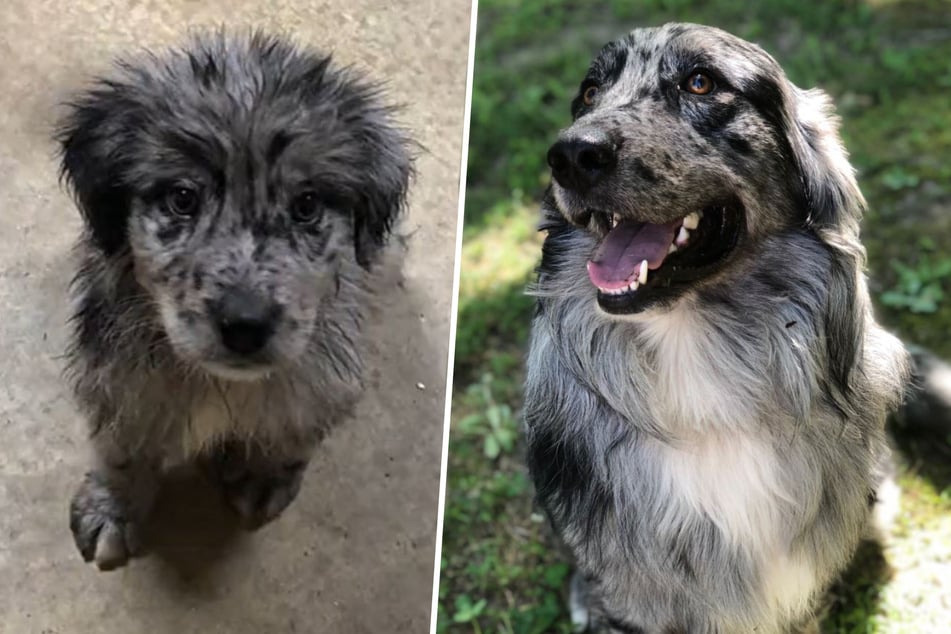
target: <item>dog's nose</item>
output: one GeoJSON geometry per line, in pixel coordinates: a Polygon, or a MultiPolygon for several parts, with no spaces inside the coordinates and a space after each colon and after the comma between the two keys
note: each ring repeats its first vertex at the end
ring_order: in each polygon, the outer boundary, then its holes
{"type": "Polygon", "coordinates": [[[226,291],[219,301],[213,304],[211,312],[217,326],[223,345],[232,352],[243,355],[250,355],[261,350],[275,331],[276,323],[281,313],[281,307],[268,298],[244,288],[234,287],[226,291]]]}
{"type": "Polygon", "coordinates": [[[594,185],[613,170],[616,164],[616,147],[607,139],[561,139],[548,150],[547,160],[555,180],[563,187],[570,190],[583,191],[594,185]]]}

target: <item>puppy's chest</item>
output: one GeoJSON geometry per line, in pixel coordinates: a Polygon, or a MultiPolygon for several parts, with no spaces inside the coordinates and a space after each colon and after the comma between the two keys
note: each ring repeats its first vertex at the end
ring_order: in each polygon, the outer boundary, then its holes
{"type": "Polygon", "coordinates": [[[196,455],[226,439],[268,441],[291,423],[280,398],[257,385],[230,384],[222,386],[213,384],[206,389],[197,390],[181,401],[179,410],[166,421],[165,441],[170,452],[186,458],[196,455]]]}

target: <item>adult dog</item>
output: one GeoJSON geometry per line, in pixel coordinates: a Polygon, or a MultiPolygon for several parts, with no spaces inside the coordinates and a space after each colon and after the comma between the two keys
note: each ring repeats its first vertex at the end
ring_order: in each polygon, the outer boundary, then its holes
{"type": "Polygon", "coordinates": [[[96,461],[72,501],[69,521],[81,556],[105,569],[121,565],[140,548],[138,528],[150,509],[164,463],[199,457],[247,524],[257,526],[278,515],[295,497],[312,450],[327,430],[349,413],[361,391],[361,324],[371,299],[370,271],[404,202],[411,166],[407,142],[372,82],[332,65],[329,57],[259,33],[235,38],[220,33],[197,36],[185,48],[130,60],[70,104],[60,128],[63,176],[71,184],[86,227],[77,249],[81,262],[74,283],[75,310],[69,374],[90,425],[96,461]]]}
{"type": "Polygon", "coordinates": [[[864,252],[858,238],[863,199],[839,139],[827,97],[818,90],[802,91],[788,81],[779,65],[760,48],[712,27],[670,23],[660,28],[640,29],[606,46],[594,60],[572,104],[573,122],[547,154],[554,181],[543,209],[544,244],[528,365],[525,413],[529,464],[538,499],[576,560],[579,573],[571,584],[574,620],[599,631],[656,634],[801,632],[814,627],[815,598],[850,559],[867,523],[887,448],[883,429],[887,413],[900,402],[908,369],[904,347],[874,322],[863,274],[864,252]]]}

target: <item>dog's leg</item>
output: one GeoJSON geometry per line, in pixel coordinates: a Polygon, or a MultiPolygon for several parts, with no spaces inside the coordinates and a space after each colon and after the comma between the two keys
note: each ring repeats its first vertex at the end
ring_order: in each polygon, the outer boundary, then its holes
{"type": "Polygon", "coordinates": [[[86,474],[70,504],[70,526],[77,546],[85,561],[94,561],[100,570],[110,570],[123,565],[132,557],[142,553],[139,529],[152,507],[158,487],[160,463],[157,458],[133,457],[118,445],[108,431],[103,431],[93,438],[98,465],[86,474]]]}
{"type": "Polygon", "coordinates": [[[219,485],[229,505],[238,513],[249,528],[257,528],[273,520],[285,510],[298,494],[306,467],[312,452],[312,444],[306,443],[299,447],[267,452],[252,442],[229,441],[215,448],[204,460],[212,479],[219,485]]]}

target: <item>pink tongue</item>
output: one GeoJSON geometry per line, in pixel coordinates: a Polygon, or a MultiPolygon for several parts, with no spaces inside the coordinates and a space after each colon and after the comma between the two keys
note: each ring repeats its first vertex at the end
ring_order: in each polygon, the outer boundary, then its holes
{"type": "Polygon", "coordinates": [[[680,220],[665,224],[654,224],[625,220],[620,222],[605,237],[588,265],[588,273],[593,284],[600,288],[612,290],[628,286],[638,275],[641,261],[648,260],[648,269],[656,269],[660,267],[674,239],[680,220]]]}

